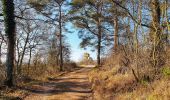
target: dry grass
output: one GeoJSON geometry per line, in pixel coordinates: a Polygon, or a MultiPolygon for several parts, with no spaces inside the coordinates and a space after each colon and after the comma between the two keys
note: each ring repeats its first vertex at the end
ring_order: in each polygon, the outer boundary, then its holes
{"type": "Polygon", "coordinates": [[[20,76],[29,77],[32,79],[40,80],[44,80],[50,77],[55,77],[63,73],[68,72],[73,70],[78,66],[74,63],[65,63],[64,66],[64,72],[60,72],[59,70],[59,66],[48,66],[43,64],[35,66],[37,67],[35,68],[36,67],[32,65],[32,67],[31,65],[28,71],[28,67],[26,66],[22,66],[22,75],[20,76]]]}
{"type": "Polygon", "coordinates": [[[145,83],[145,85],[140,85],[136,90],[132,92],[128,92],[120,94],[118,94],[115,98],[115,99],[120,100],[127,100],[131,99],[138,100],[169,100],[170,98],[170,82],[169,84],[170,80],[168,79],[162,79],[160,80],[155,81],[152,83],[145,83]]]}
{"type": "MultiPolygon", "coordinates": [[[[48,66],[44,64],[35,65],[37,66],[31,65],[28,69],[28,66],[27,65],[23,65],[22,68],[21,74],[19,75],[15,74],[14,78],[15,83],[16,85],[21,84],[29,83],[30,81],[35,80],[42,80],[42,81],[46,80],[50,78],[56,77],[64,73],[72,71],[77,67],[78,67],[77,64],[72,62],[73,63],[65,63],[64,66],[64,72],[60,72],[59,70],[59,66],[51,67],[53,66],[48,66]]],[[[5,65],[0,65],[0,87],[2,86],[6,76],[5,76],[6,74],[5,69],[5,65]]],[[[14,68],[15,73],[16,73],[16,68],[14,68]]]]}
{"type": "MultiPolygon", "coordinates": [[[[112,56],[105,60],[105,63],[103,67],[98,69],[96,68],[89,73],[89,79],[92,84],[93,94],[93,96],[94,100],[145,100],[170,100],[170,63],[166,63],[166,65],[160,67],[160,73],[155,76],[154,74],[153,67],[150,67],[148,59],[148,53],[141,53],[140,55],[136,55],[139,57],[138,67],[135,66],[136,60],[133,61],[133,57],[132,53],[129,57],[130,63],[128,67],[124,66],[121,62],[123,59],[125,63],[126,61],[121,54],[112,55],[112,56]],[[140,80],[141,81],[137,82],[131,69],[132,67],[140,80]],[[149,80],[145,79],[148,75],[151,80],[149,80]],[[139,73],[136,72],[139,71],[139,73]]],[[[167,52],[167,62],[169,62],[170,60],[168,56],[169,56],[170,52],[167,52]]]]}
{"type": "Polygon", "coordinates": [[[93,85],[92,87],[93,91],[93,98],[96,100],[112,100],[113,98],[116,100],[169,100],[170,98],[170,78],[168,77],[161,78],[160,80],[156,80],[152,82],[149,83],[149,82],[144,81],[140,83],[138,83],[136,82],[132,73],[128,73],[124,74],[119,73],[115,74],[116,72],[114,67],[113,70],[105,71],[98,70],[96,69],[90,72],[89,75],[89,79],[93,85]]]}
{"type": "Polygon", "coordinates": [[[129,74],[125,73],[127,74],[116,73],[118,72],[117,68],[113,68],[113,69],[108,71],[104,71],[96,70],[96,69],[89,73],[89,79],[92,84],[93,94],[95,100],[99,100],[106,99],[111,100],[109,99],[113,98],[114,94],[120,93],[128,91],[132,91],[132,90],[136,84],[135,80],[132,74],[129,74]]]}

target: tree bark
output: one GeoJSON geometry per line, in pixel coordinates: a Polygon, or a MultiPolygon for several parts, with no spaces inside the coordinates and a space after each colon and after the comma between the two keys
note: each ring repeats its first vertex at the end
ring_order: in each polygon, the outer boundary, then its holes
{"type": "Polygon", "coordinates": [[[118,18],[119,17],[115,16],[114,21],[114,31],[115,29],[114,34],[114,50],[117,51],[118,45],[118,18]]]}
{"type": "Polygon", "coordinates": [[[2,58],[1,60],[2,56],[2,49],[3,39],[0,44],[0,67],[2,64],[2,58]]]}
{"type": "Polygon", "coordinates": [[[60,71],[63,71],[63,52],[62,48],[63,50],[62,41],[62,25],[61,22],[62,24],[61,20],[62,22],[61,17],[62,17],[61,12],[62,12],[61,9],[61,5],[59,3],[59,33],[60,47],[60,71]]]}
{"type": "MultiPolygon", "coordinates": [[[[26,38],[24,46],[21,57],[19,64],[18,68],[19,66],[20,70],[22,66],[24,55],[25,55],[26,47],[28,43],[29,37],[29,33],[28,31],[26,38]]],[[[21,69],[20,71],[18,74],[21,74],[21,69]]]]}
{"type": "MultiPolygon", "coordinates": [[[[97,35],[98,40],[97,43],[97,67],[100,67],[101,65],[101,49],[102,35],[102,29],[101,22],[101,18],[102,17],[98,16],[97,21],[97,28],[98,32],[97,35]]],[[[97,10],[97,15],[101,15],[102,9],[101,5],[100,7],[99,5],[96,10],[97,10]]],[[[104,1],[99,2],[102,4],[103,2],[104,1]]]]}
{"type": "Polygon", "coordinates": [[[14,85],[13,80],[13,71],[15,58],[14,53],[15,55],[14,51],[15,53],[15,36],[16,36],[15,32],[15,28],[14,13],[14,5],[13,0],[2,0],[3,6],[3,12],[4,20],[5,28],[5,32],[7,36],[7,42],[8,46],[7,53],[6,65],[7,71],[7,75],[6,79],[5,84],[6,85],[9,87],[12,87],[14,85]]]}
{"type": "Polygon", "coordinates": [[[97,66],[99,67],[101,64],[100,56],[101,54],[101,36],[98,36],[98,40],[97,53],[97,66]]]}
{"type": "Polygon", "coordinates": [[[164,41],[162,37],[163,33],[162,35],[160,24],[161,14],[160,4],[159,0],[152,0],[150,1],[152,13],[152,23],[153,29],[151,29],[151,40],[153,44],[151,54],[151,60],[152,58],[151,63],[154,68],[155,68],[155,72],[157,72],[159,67],[160,67],[164,64],[165,60],[163,57],[164,50],[164,46],[163,41],[164,41]]]}
{"type": "Polygon", "coordinates": [[[18,56],[16,60],[16,72],[17,76],[21,71],[21,67],[20,69],[19,64],[21,56],[19,48],[19,40],[17,38],[16,43],[16,51],[17,49],[16,53],[17,51],[17,56],[18,56]]]}
{"type": "Polygon", "coordinates": [[[27,74],[29,75],[30,66],[31,62],[32,54],[32,49],[34,48],[30,47],[29,55],[28,66],[28,73],[27,74]]]}
{"type": "Polygon", "coordinates": [[[101,25],[100,18],[99,18],[97,23],[98,31],[98,37],[97,50],[97,66],[98,68],[101,64],[101,56],[100,58],[101,52],[101,25]]]}

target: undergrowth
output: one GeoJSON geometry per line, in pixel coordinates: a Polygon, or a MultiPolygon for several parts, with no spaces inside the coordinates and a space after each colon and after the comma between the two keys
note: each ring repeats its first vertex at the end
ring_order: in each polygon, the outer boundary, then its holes
{"type": "MultiPolygon", "coordinates": [[[[116,60],[115,61],[115,56],[114,59],[109,58],[109,63],[107,63],[100,68],[96,68],[92,70],[89,74],[89,79],[92,85],[93,95],[93,99],[96,100],[169,100],[170,98],[170,67],[169,63],[165,64],[160,70],[160,73],[153,77],[155,78],[151,80],[146,76],[150,75],[149,78],[152,76],[152,71],[151,67],[147,66],[148,67],[142,67],[144,68],[139,71],[144,73],[140,73],[140,80],[138,81],[136,80],[134,75],[131,69],[132,67],[128,67],[128,68],[121,65],[118,59],[116,60]]],[[[134,68],[135,71],[138,70],[134,68]]],[[[130,65],[132,66],[134,64],[130,65]]]]}

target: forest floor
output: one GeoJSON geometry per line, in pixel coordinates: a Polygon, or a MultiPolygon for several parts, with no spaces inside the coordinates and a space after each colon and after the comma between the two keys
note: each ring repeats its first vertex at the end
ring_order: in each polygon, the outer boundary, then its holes
{"type": "Polygon", "coordinates": [[[24,95],[18,96],[22,99],[20,100],[89,100],[91,96],[91,86],[88,79],[88,72],[93,68],[89,67],[86,67],[82,68],[77,68],[75,71],[69,72],[57,77],[50,78],[46,81],[44,81],[34,82],[26,86],[19,87],[20,90],[23,90],[27,92],[24,95]]]}

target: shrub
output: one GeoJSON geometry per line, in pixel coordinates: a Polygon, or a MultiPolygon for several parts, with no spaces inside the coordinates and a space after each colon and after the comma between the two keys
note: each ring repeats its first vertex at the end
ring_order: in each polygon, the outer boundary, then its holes
{"type": "Polygon", "coordinates": [[[163,75],[168,76],[170,76],[170,68],[168,67],[164,67],[162,70],[163,75]]]}

